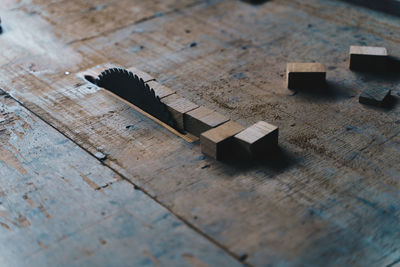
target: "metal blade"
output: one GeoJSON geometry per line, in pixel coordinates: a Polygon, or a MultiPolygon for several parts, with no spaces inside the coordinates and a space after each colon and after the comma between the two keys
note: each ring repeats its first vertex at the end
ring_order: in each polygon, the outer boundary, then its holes
{"type": "Polygon", "coordinates": [[[133,104],[163,122],[175,128],[176,123],[169,112],[166,106],[161,102],[159,97],[155,95],[154,90],[149,87],[142,79],[127,70],[118,68],[112,68],[102,72],[94,82],[98,86],[110,91],[115,94],[133,104]]]}

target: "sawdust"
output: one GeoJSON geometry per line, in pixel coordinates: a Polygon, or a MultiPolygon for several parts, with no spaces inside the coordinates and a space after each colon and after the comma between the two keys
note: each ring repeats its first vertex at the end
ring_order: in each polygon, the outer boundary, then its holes
{"type": "Polygon", "coordinates": [[[322,154],[326,154],[327,152],[326,148],[323,146],[319,146],[311,142],[313,141],[310,140],[318,138],[316,134],[314,133],[309,134],[301,133],[289,139],[289,143],[296,145],[301,148],[304,149],[308,150],[309,149],[314,151],[317,153],[322,154]]]}

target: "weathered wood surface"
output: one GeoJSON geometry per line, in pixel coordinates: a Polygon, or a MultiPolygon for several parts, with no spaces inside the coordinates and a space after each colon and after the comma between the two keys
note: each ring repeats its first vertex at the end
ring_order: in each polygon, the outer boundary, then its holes
{"type": "Polygon", "coordinates": [[[4,19],[10,22],[0,40],[6,49],[0,52],[0,85],[45,120],[93,154],[99,151],[108,156],[104,163],[140,187],[176,214],[247,263],[257,265],[390,265],[400,261],[399,181],[400,171],[400,119],[398,72],[376,75],[348,71],[348,49],[350,45],[366,45],[387,47],[391,55],[400,56],[400,24],[398,18],[361,8],[352,9],[347,3],[324,0],[275,0],[255,7],[246,3],[228,0],[184,3],[172,0],[167,4],[151,1],[102,1],[104,8],[81,9],[88,1],[59,1],[52,5],[41,1],[18,4],[13,0],[7,0],[4,19]],[[188,143],[73,74],[108,61],[127,67],[134,66],[149,73],[159,81],[195,103],[217,111],[247,126],[261,120],[279,126],[281,154],[267,155],[264,161],[249,163],[220,163],[203,156],[198,145],[188,143]],[[311,61],[326,63],[328,87],[323,92],[305,91],[294,94],[285,88],[285,67],[287,62],[307,62],[311,61]],[[367,86],[384,86],[392,89],[394,103],[390,109],[372,108],[358,104],[358,96],[367,86]],[[135,6],[138,17],[131,15],[128,6],[135,6]]]}
{"type": "Polygon", "coordinates": [[[239,262],[192,229],[142,192],[116,174],[64,136],[19,105],[13,100],[2,95],[0,101],[0,266],[30,266],[240,266],[239,262]]]}
{"type": "Polygon", "coordinates": [[[398,0],[382,0],[378,1],[372,0],[343,0],[351,3],[368,7],[375,10],[379,10],[391,14],[395,15],[400,16],[400,1],[398,0]]]}

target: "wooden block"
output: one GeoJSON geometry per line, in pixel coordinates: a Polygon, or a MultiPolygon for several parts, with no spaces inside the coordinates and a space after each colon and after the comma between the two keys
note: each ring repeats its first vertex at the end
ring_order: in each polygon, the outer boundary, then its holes
{"type": "Polygon", "coordinates": [[[237,123],[233,121],[229,121],[215,128],[209,130],[205,132],[200,135],[200,139],[201,151],[205,154],[215,159],[220,160],[226,158],[232,152],[233,146],[233,136],[238,133],[244,129],[244,127],[237,123]]]}
{"type": "Polygon", "coordinates": [[[126,69],[131,72],[135,75],[136,75],[140,78],[142,78],[144,82],[147,82],[155,80],[156,79],[149,74],[138,69],[134,67],[129,67],[131,68],[126,69]]]}
{"type": "Polygon", "coordinates": [[[382,71],[386,69],[387,65],[388,54],[386,48],[382,47],[355,46],[350,46],[350,63],[349,67],[353,70],[375,70],[377,71],[382,70],[382,71]]]}
{"type": "Polygon", "coordinates": [[[183,131],[184,129],[184,114],[194,109],[198,108],[198,105],[186,99],[181,97],[176,94],[172,94],[172,95],[165,97],[161,100],[167,107],[173,117],[177,123],[177,127],[178,129],[183,131]]]}
{"type": "Polygon", "coordinates": [[[214,111],[201,106],[193,110],[184,114],[184,126],[186,131],[198,137],[200,136],[200,134],[210,129],[218,126],[228,121],[229,119],[215,111],[214,111]]]}
{"type": "Polygon", "coordinates": [[[288,88],[292,89],[305,88],[310,88],[323,85],[326,80],[326,68],[324,64],[318,63],[287,63],[287,84],[288,88]]]}
{"type": "Polygon", "coordinates": [[[156,95],[161,99],[170,95],[174,94],[175,92],[175,91],[163,85],[162,85],[155,81],[151,81],[146,83],[154,90],[156,95]]]}
{"type": "Polygon", "coordinates": [[[373,88],[368,88],[362,92],[359,98],[359,102],[365,104],[377,106],[384,106],[390,96],[391,92],[392,91],[388,88],[379,87],[375,87],[373,88]]]}
{"type": "Polygon", "coordinates": [[[278,137],[279,131],[278,127],[263,121],[260,121],[255,124],[249,127],[243,131],[239,133],[234,136],[236,142],[249,153],[256,154],[264,153],[267,149],[278,145],[278,137]]]}

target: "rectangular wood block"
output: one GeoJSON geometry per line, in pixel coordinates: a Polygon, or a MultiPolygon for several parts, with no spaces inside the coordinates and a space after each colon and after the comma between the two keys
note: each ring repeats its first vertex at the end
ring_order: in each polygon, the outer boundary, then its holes
{"type": "Polygon", "coordinates": [[[361,94],[359,98],[359,102],[365,104],[377,106],[384,106],[390,96],[391,92],[392,91],[388,88],[380,87],[372,87],[364,90],[361,94]]]}
{"type": "Polygon", "coordinates": [[[386,70],[387,64],[388,54],[386,48],[382,47],[355,46],[350,46],[350,69],[355,70],[373,70],[380,71],[386,70]]]}
{"type": "Polygon", "coordinates": [[[142,78],[144,82],[148,82],[149,81],[155,80],[155,78],[151,76],[151,75],[138,69],[134,67],[129,67],[131,68],[126,69],[131,72],[135,75],[136,75],[140,78],[142,78]]]}
{"type": "Polygon", "coordinates": [[[215,159],[220,160],[225,158],[232,152],[233,148],[233,136],[243,130],[244,130],[244,127],[237,123],[233,121],[229,121],[217,127],[204,132],[200,136],[201,152],[215,159]]]}
{"type": "Polygon", "coordinates": [[[161,99],[170,95],[174,94],[175,92],[175,91],[155,81],[151,81],[146,83],[150,86],[149,87],[154,90],[156,95],[161,99]]]}
{"type": "Polygon", "coordinates": [[[254,154],[258,154],[266,152],[268,148],[272,147],[277,146],[278,142],[279,129],[278,127],[263,121],[260,121],[255,124],[247,128],[234,136],[236,142],[243,148],[248,152],[254,154]]]}
{"type": "Polygon", "coordinates": [[[198,108],[198,105],[186,99],[181,97],[176,94],[172,94],[172,95],[162,98],[161,101],[162,102],[166,105],[172,116],[175,120],[177,123],[177,127],[178,129],[183,131],[184,129],[184,114],[188,112],[197,108],[198,108]]]}
{"type": "Polygon", "coordinates": [[[286,75],[287,81],[287,87],[291,89],[308,88],[319,86],[324,84],[326,80],[326,68],[324,64],[320,63],[287,63],[287,71],[286,75]]]}
{"type": "Polygon", "coordinates": [[[218,126],[228,121],[229,119],[221,114],[215,111],[214,111],[201,106],[193,110],[184,114],[184,126],[186,131],[198,137],[200,136],[200,134],[210,129],[218,126]]]}

